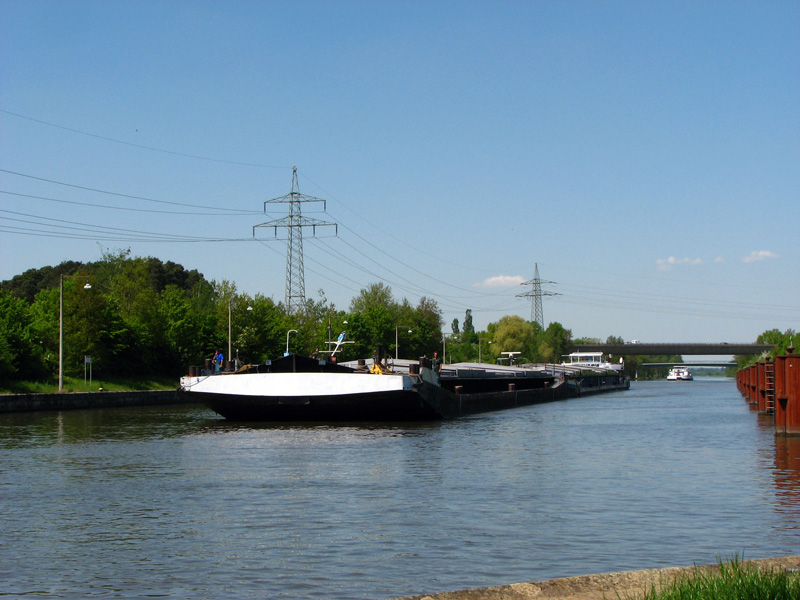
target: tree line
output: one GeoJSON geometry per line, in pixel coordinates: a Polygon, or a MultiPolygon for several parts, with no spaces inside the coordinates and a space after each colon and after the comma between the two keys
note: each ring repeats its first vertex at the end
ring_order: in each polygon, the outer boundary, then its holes
{"type": "Polygon", "coordinates": [[[238,358],[241,363],[257,363],[283,355],[288,343],[290,352],[321,355],[345,330],[348,342],[337,356],[341,361],[372,355],[379,344],[388,352],[394,352],[396,332],[400,337],[404,357],[430,356],[440,347],[442,318],[436,302],[424,297],[416,304],[393,298],[391,289],[379,283],[368,287],[352,300],[348,311],[339,309],[320,292],[318,300],[308,299],[303,309],[290,315],[283,304],[265,296],[239,293],[232,281],[207,281],[199,272],[151,257],[131,257],[128,250],[103,254],[102,260],[85,264],[68,260],[57,266],[32,269],[0,283],[0,380],[46,380],[58,373],[59,339],[59,308],[63,292],[63,346],[65,375],[82,375],[86,356],[90,356],[95,377],[124,378],[145,372],[152,377],[178,377],[191,365],[203,365],[219,348],[228,359],[238,358]],[[231,356],[227,356],[230,338],[231,356]]]}
{"type": "MultiPolygon", "coordinates": [[[[503,352],[516,351],[516,363],[560,363],[576,343],[602,343],[596,339],[572,339],[572,332],[556,321],[546,328],[517,316],[505,316],[482,331],[474,329],[471,311],[467,309],[462,323],[454,319],[449,333],[442,334],[442,314],[435,300],[423,297],[416,303],[394,298],[391,288],[379,282],[368,286],[353,297],[347,310],[337,308],[320,289],[317,299],[307,299],[303,309],[290,314],[282,303],[265,296],[239,293],[232,281],[207,281],[200,272],[151,257],[131,257],[129,251],[104,252],[100,261],[85,264],[68,260],[57,266],[30,270],[0,283],[0,380],[49,380],[58,373],[59,311],[63,288],[64,373],[75,377],[83,373],[86,356],[90,356],[95,377],[126,378],[147,372],[148,377],[178,377],[191,365],[202,365],[218,350],[241,363],[258,363],[281,356],[286,351],[321,356],[344,331],[346,342],[337,356],[340,361],[373,356],[380,345],[384,356],[413,359],[439,352],[447,363],[479,361],[491,363],[505,359],[503,352]]],[[[677,356],[625,357],[627,374],[657,379],[666,376],[657,369],[637,369],[642,362],[667,362],[681,360],[677,356]]],[[[780,333],[774,330],[759,337],[759,342],[786,339],[795,332],[780,333]]],[[[623,343],[622,339],[611,336],[605,343],[623,343]]]]}
{"type": "MultiPolygon", "coordinates": [[[[757,344],[770,344],[774,345],[775,349],[769,353],[771,358],[777,355],[785,355],[789,346],[794,346],[798,336],[796,331],[792,329],[788,329],[782,333],[779,329],[771,329],[764,332],[758,336],[755,342],[757,344]]],[[[739,369],[750,366],[762,358],[758,355],[736,355],[735,360],[739,369]]]]}

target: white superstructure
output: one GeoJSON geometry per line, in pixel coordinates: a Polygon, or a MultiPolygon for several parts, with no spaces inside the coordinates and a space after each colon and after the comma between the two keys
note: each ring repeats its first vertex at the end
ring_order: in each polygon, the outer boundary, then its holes
{"type": "Polygon", "coordinates": [[[411,389],[416,380],[408,375],[375,376],[368,373],[251,373],[245,374],[188,376],[180,379],[183,391],[258,397],[298,397],[331,396],[355,394],[373,394],[377,392],[399,391],[411,389]]]}
{"type": "Polygon", "coordinates": [[[561,362],[561,366],[576,369],[588,369],[605,370],[622,371],[624,368],[624,363],[621,357],[618,363],[613,363],[605,360],[601,352],[574,352],[563,357],[569,360],[561,362]]]}

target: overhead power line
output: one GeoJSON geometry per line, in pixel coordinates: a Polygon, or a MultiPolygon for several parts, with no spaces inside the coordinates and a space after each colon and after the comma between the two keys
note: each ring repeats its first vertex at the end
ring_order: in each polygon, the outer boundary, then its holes
{"type": "Polygon", "coordinates": [[[0,108],[0,113],[6,114],[11,116],[77,134],[114,143],[147,150],[186,158],[241,166],[276,169],[286,169],[286,166],[279,166],[256,163],[249,163],[222,159],[167,150],[130,142],[87,132],[15,113],[0,108]]]}
{"type": "MultiPolygon", "coordinates": [[[[9,195],[24,198],[42,200],[56,203],[69,204],[81,206],[87,206],[95,208],[155,214],[166,214],[185,215],[186,211],[173,211],[146,209],[122,206],[114,206],[89,202],[74,201],[49,197],[0,190],[0,194],[9,195]]],[[[242,215],[239,213],[229,213],[209,212],[205,213],[193,212],[193,216],[237,217],[242,215]]],[[[253,211],[249,213],[242,214],[262,214],[257,211],[253,211]]]]}
{"type": "MultiPolygon", "coordinates": [[[[408,294],[418,294],[437,299],[439,306],[448,311],[469,308],[474,312],[500,312],[515,309],[508,303],[511,292],[486,294],[473,289],[466,289],[431,276],[380,245],[373,243],[345,224],[337,221],[326,225],[340,225],[351,234],[349,241],[336,235],[330,245],[317,236],[314,243],[330,249],[320,257],[326,265],[307,257],[322,268],[310,272],[352,291],[352,286],[365,287],[357,278],[383,281],[408,294]],[[440,293],[427,287],[431,281],[464,292],[460,297],[440,293]],[[342,265],[347,265],[362,275],[351,278],[339,275],[332,279],[322,273],[343,272],[342,265]],[[380,268],[375,269],[364,262],[365,255],[380,268]],[[393,269],[389,269],[383,257],[392,261],[393,269]],[[367,250],[358,249],[363,244],[367,250]]],[[[798,319],[798,314],[794,307],[750,305],[736,302],[659,296],[622,290],[610,290],[565,284],[563,303],[652,313],[688,315],[735,319],[798,319]]],[[[66,239],[153,243],[191,243],[252,242],[253,238],[206,237],[97,226],[81,221],[67,221],[21,213],[13,213],[17,218],[1,217],[8,224],[0,226],[0,231],[7,234],[66,239]]],[[[149,198],[67,183],[1,169],[1,173],[113,196],[175,206],[212,211],[218,216],[239,216],[256,214],[255,211],[206,206],[149,198]]],[[[534,286],[529,293],[517,295],[532,299],[531,320],[544,325],[544,320],[536,305],[546,295],[561,295],[542,290],[543,285],[550,283],[539,278],[537,262],[533,279],[523,284],[534,286]]],[[[39,199],[70,204],[165,214],[171,211],[112,206],[1,191],[12,196],[39,199]]],[[[287,277],[298,283],[297,260],[287,260],[287,277]],[[295,270],[288,270],[294,264],[295,270]]],[[[290,217],[285,217],[261,226],[284,227],[291,232],[290,217]]],[[[304,218],[298,214],[303,226],[319,225],[324,222],[304,218]]],[[[186,217],[199,217],[205,214],[192,209],[186,217]]],[[[293,174],[293,192],[300,194],[296,188],[293,174]]],[[[302,241],[302,230],[294,229],[300,235],[298,241],[302,241]]]]}
{"type": "Polygon", "coordinates": [[[155,203],[211,210],[216,210],[242,214],[252,214],[252,211],[247,210],[219,207],[213,207],[161,200],[121,193],[98,189],[80,185],[67,183],[12,171],[0,168],[0,172],[57,185],[99,193],[136,200],[142,200],[155,203]]]}

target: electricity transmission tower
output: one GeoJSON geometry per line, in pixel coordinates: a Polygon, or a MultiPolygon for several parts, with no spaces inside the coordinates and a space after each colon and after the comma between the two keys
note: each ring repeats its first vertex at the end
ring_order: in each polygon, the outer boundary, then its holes
{"type": "Polygon", "coordinates": [[[544,330],[544,322],[542,306],[542,297],[560,295],[554,292],[542,291],[541,284],[552,284],[556,282],[541,280],[539,276],[538,264],[536,262],[534,276],[532,280],[524,282],[520,285],[531,285],[533,290],[517,295],[517,297],[531,297],[531,321],[539,323],[540,327],[544,330]]]}
{"type": "Polygon", "coordinates": [[[276,238],[278,228],[287,228],[287,250],[285,296],[285,304],[288,314],[295,314],[303,309],[306,299],[305,293],[304,276],[302,235],[303,227],[311,227],[314,235],[318,226],[333,226],[338,234],[337,224],[304,217],[301,214],[301,204],[308,202],[323,202],[323,211],[326,207],[326,200],[300,194],[297,175],[297,167],[293,165],[293,171],[291,192],[287,195],[270,200],[264,201],[264,212],[267,213],[267,204],[289,203],[289,216],[274,220],[253,227],[253,237],[257,227],[274,227],[276,238]]]}

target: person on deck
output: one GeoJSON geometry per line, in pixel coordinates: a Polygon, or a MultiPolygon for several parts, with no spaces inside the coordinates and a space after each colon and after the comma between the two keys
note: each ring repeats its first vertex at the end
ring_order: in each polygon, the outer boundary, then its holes
{"type": "Polygon", "coordinates": [[[442,363],[439,357],[438,352],[434,352],[433,358],[431,362],[432,370],[435,374],[437,379],[437,381],[439,377],[441,372],[442,367],[442,363]]]}

